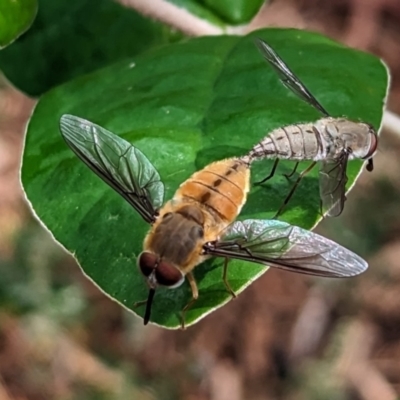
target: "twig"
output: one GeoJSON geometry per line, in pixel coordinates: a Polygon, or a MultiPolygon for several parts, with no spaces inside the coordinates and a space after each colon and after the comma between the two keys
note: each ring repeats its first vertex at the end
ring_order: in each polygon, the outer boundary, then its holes
{"type": "Polygon", "coordinates": [[[212,24],[206,20],[200,18],[192,14],[188,11],[164,0],[117,0],[122,4],[128,7],[133,8],[142,14],[165,23],[191,36],[214,35],[220,35],[226,33],[231,33],[236,29],[231,27],[223,28],[212,24]]]}
{"type": "Polygon", "coordinates": [[[259,11],[249,23],[248,25],[243,27],[244,33],[246,34],[257,29],[268,27],[284,27],[302,29],[306,28],[306,22],[298,7],[291,3],[283,2],[273,2],[271,3],[266,1],[259,11]]]}
{"type": "Polygon", "coordinates": [[[400,117],[396,114],[390,111],[386,110],[384,113],[383,120],[383,129],[384,129],[400,137],[400,117]]]}

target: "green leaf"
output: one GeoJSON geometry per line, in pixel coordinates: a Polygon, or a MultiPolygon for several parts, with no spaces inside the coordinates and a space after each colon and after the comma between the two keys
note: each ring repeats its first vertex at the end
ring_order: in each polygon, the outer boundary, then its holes
{"type": "Polygon", "coordinates": [[[190,13],[196,16],[201,19],[203,19],[209,22],[214,25],[221,27],[221,28],[226,27],[226,22],[217,15],[210,9],[199,2],[195,0],[166,0],[169,2],[177,6],[178,7],[186,10],[190,13]]]}
{"type": "Polygon", "coordinates": [[[204,0],[204,2],[209,8],[213,10],[225,20],[233,24],[242,24],[249,21],[253,18],[260,8],[264,2],[264,0],[204,0]]]}
{"type": "MultiPolygon", "coordinates": [[[[106,293],[127,308],[132,309],[135,302],[146,299],[147,288],[136,266],[136,258],[140,252],[148,226],[129,204],[91,171],[74,155],[62,139],[59,129],[60,116],[67,113],[90,120],[121,136],[142,151],[158,170],[165,185],[166,199],[170,199],[180,184],[196,171],[213,161],[236,155],[243,155],[269,131],[285,124],[314,121],[320,117],[317,111],[297,98],[281,84],[276,74],[264,61],[253,42],[254,36],[263,38],[275,49],[327,110],[334,116],[342,116],[371,123],[378,129],[381,123],[383,105],[388,83],[387,70],[380,60],[371,55],[344,47],[318,34],[294,30],[269,29],[256,32],[247,37],[203,37],[153,50],[67,83],[48,92],[40,99],[29,123],[23,159],[22,180],[26,193],[37,215],[64,247],[74,253],[84,272],[106,293]]],[[[201,297],[186,314],[186,325],[192,324],[230,300],[222,280],[222,259],[210,259],[194,269],[201,297]]],[[[294,162],[281,162],[275,176],[266,185],[253,187],[239,219],[272,217],[292,186],[282,174],[292,171],[294,162]]],[[[318,172],[316,168],[303,180],[282,216],[283,220],[310,230],[319,219],[319,199],[318,172]]],[[[179,314],[190,298],[190,288],[186,283],[175,290],[160,289],[156,292],[151,321],[169,328],[180,327],[179,314]]],[[[232,288],[239,293],[267,270],[261,265],[236,261],[229,264],[228,279],[232,288]]],[[[257,181],[268,174],[274,162],[264,161],[253,165],[252,182],[257,181]]],[[[352,185],[362,166],[362,162],[350,161],[348,171],[349,178],[348,187],[352,185]]],[[[133,311],[143,316],[144,309],[138,308],[133,311]]]]}
{"type": "Polygon", "coordinates": [[[153,46],[168,43],[180,36],[161,24],[150,20],[140,15],[132,9],[124,7],[112,0],[39,0],[39,11],[36,19],[30,30],[16,43],[0,53],[0,67],[9,80],[21,90],[33,96],[37,96],[53,87],[71,79],[127,57],[135,55],[153,46]],[[29,60],[29,68],[27,68],[26,60],[29,60]]]}
{"type": "Polygon", "coordinates": [[[35,17],[37,10],[37,0],[0,0],[0,49],[10,44],[29,28],[35,17]]]}
{"type": "Polygon", "coordinates": [[[204,19],[215,25],[223,27],[232,24],[234,25],[243,24],[251,20],[256,14],[265,0],[166,0],[181,8],[183,8],[200,18],[204,19]]]}

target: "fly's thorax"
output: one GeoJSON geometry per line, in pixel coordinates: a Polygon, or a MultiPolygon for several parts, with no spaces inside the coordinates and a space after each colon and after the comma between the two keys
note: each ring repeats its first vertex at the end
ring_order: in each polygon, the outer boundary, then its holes
{"type": "Polygon", "coordinates": [[[320,160],[329,159],[335,159],[341,155],[344,147],[344,143],[340,135],[339,127],[337,124],[337,119],[331,117],[328,117],[317,120],[313,125],[313,129],[318,132],[319,136],[320,144],[320,151],[315,159],[316,161],[320,160]]]}
{"type": "Polygon", "coordinates": [[[201,261],[202,246],[205,241],[205,228],[206,218],[201,209],[197,205],[189,204],[175,204],[171,201],[166,204],[160,212],[159,216],[146,237],[144,243],[144,250],[158,255],[163,260],[175,266],[185,274],[201,261]]]}
{"type": "Polygon", "coordinates": [[[249,189],[250,173],[249,164],[245,159],[231,158],[209,164],[201,170],[193,174],[189,179],[184,182],[176,192],[173,200],[177,202],[192,202],[207,212],[215,221],[216,226],[221,224],[225,226],[235,220],[246,200],[249,189]]]}
{"type": "Polygon", "coordinates": [[[343,147],[351,150],[349,157],[350,159],[354,158],[365,159],[371,158],[376,151],[377,143],[377,137],[376,132],[372,126],[368,124],[360,122],[356,122],[342,118],[335,120],[336,128],[343,143],[343,147]]]}

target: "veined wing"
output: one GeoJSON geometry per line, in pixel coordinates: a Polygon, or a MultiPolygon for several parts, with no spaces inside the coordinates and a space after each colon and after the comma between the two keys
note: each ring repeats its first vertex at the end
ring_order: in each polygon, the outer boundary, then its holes
{"type": "Polygon", "coordinates": [[[157,210],[163,204],[164,186],[160,179],[159,173],[143,153],[128,142],[100,126],[81,118],[71,115],[62,115],[60,122],[60,129],[63,137],[68,145],[80,159],[130,203],[148,223],[154,222],[157,210]]]}
{"type": "Polygon", "coordinates": [[[324,108],[310,92],[300,80],[290,69],[286,64],[270,46],[266,42],[258,38],[256,40],[256,44],[262,54],[267,61],[278,74],[282,83],[295,94],[322,113],[324,116],[328,117],[329,113],[324,108]]]}
{"type": "Polygon", "coordinates": [[[206,243],[203,247],[205,254],[254,262],[294,272],[326,277],[348,277],[360,274],[367,269],[368,265],[366,261],[354,253],[338,244],[313,232],[276,220],[246,220],[244,221],[236,221],[224,230],[219,240],[206,243]]]}
{"type": "Polygon", "coordinates": [[[345,191],[345,187],[348,180],[346,172],[348,157],[348,151],[342,153],[341,157],[337,160],[332,161],[330,160],[324,160],[320,161],[319,181],[320,193],[323,214],[325,214],[330,217],[335,217],[340,215],[343,210],[346,198],[345,191]]]}

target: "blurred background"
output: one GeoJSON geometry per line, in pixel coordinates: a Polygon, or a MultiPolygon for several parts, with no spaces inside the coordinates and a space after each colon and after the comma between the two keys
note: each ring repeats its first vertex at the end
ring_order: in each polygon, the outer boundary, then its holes
{"type": "MultiPolygon", "coordinates": [[[[66,254],[32,216],[20,186],[19,169],[25,125],[36,101],[32,94],[41,90],[32,89],[31,97],[16,89],[3,77],[0,84],[0,400],[135,399],[239,400],[243,399],[334,400],[394,400],[400,398],[400,142],[399,132],[383,130],[373,173],[364,172],[349,197],[342,217],[322,221],[317,231],[351,248],[369,261],[370,269],[360,277],[344,281],[318,280],[304,276],[271,270],[233,301],[186,331],[168,331],[151,326],[143,327],[141,320],[128,313],[104,295],[83,275],[70,256],[66,254]]],[[[400,114],[400,2],[395,0],[276,0],[265,6],[251,23],[250,27],[273,26],[305,28],[321,32],[351,46],[374,53],[390,66],[392,80],[388,109],[400,114]]],[[[180,34],[161,30],[162,36],[174,41],[180,34]]],[[[41,30],[41,18],[32,29],[41,30]]],[[[5,65],[0,56],[0,70],[5,65]]],[[[46,81],[47,89],[54,83],[46,81]]]]}

